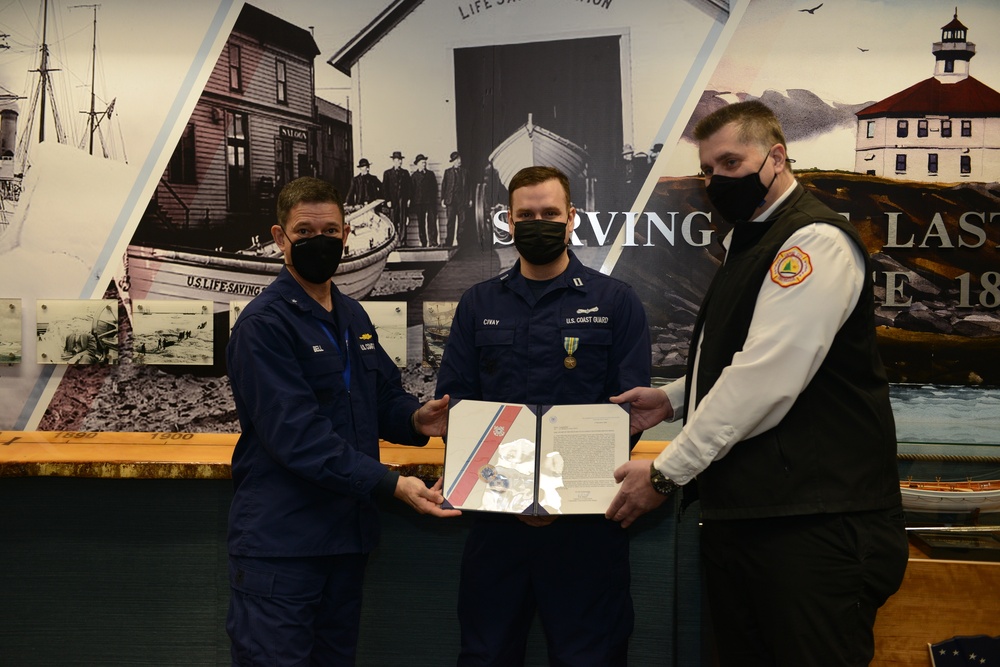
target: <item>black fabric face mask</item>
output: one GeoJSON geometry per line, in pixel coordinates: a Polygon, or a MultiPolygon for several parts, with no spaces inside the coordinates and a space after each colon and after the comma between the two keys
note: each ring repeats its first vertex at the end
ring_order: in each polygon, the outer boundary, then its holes
{"type": "Polygon", "coordinates": [[[344,246],[341,238],[329,236],[324,234],[318,234],[291,242],[291,264],[302,278],[313,284],[323,284],[335,274],[342,258],[344,246]]]}
{"type": "Polygon", "coordinates": [[[708,198],[712,204],[725,220],[731,224],[749,220],[755,210],[763,204],[767,194],[777,177],[777,172],[768,186],[764,186],[759,177],[760,173],[770,157],[770,153],[756,172],[740,177],[730,177],[722,175],[712,175],[706,189],[708,198]]]}
{"type": "Polygon", "coordinates": [[[514,226],[514,245],[524,261],[534,265],[545,265],[555,260],[568,247],[565,239],[567,223],[536,219],[532,220],[515,221],[514,226]]]}

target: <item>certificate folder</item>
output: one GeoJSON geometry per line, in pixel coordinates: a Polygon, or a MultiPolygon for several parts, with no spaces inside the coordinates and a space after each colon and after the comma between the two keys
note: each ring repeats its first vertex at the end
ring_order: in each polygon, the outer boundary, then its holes
{"type": "Polygon", "coordinates": [[[444,508],[531,515],[572,514],[603,514],[617,492],[613,471],[629,460],[629,412],[626,405],[602,404],[548,406],[466,400],[453,400],[449,410],[444,467],[444,508]]]}

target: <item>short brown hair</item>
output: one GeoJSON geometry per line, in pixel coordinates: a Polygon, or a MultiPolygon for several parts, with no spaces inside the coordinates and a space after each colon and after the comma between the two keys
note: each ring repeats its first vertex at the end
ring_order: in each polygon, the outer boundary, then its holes
{"type": "Polygon", "coordinates": [[[706,140],[728,124],[735,123],[739,140],[745,144],[757,144],[767,151],[775,144],[781,144],[787,152],[786,141],[779,121],[771,109],[756,99],[727,105],[713,112],[699,121],[694,128],[694,137],[698,142],[706,140]]]}
{"type": "Polygon", "coordinates": [[[554,167],[542,166],[530,166],[521,169],[515,174],[508,185],[509,199],[508,206],[512,209],[513,194],[518,188],[537,185],[554,179],[560,182],[565,192],[566,208],[569,212],[571,199],[569,179],[562,171],[554,167]]]}
{"type": "Polygon", "coordinates": [[[290,212],[298,203],[331,203],[336,204],[343,218],[345,214],[343,200],[335,187],[323,180],[312,177],[301,177],[286,184],[279,193],[277,200],[277,217],[280,226],[284,229],[290,212]]]}

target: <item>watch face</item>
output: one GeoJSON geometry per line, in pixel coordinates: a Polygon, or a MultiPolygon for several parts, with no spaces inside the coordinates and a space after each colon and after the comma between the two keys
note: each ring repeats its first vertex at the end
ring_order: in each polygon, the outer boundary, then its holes
{"type": "Polygon", "coordinates": [[[652,485],[656,491],[664,495],[668,495],[674,491],[678,485],[664,475],[651,463],[650,470],[650,477],[652,485]]]}

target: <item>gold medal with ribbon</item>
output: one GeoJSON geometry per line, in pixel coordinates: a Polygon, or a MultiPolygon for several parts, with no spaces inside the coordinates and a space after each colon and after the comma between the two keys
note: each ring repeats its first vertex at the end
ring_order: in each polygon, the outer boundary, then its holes
{"type": "Polygon", "coordinates": [[[576,367],[577,361],[573,354],[578,349],[579,343],[579,337],[564,337],[564,347],[568,355],[564,360],[564,366],[568,369],[572,369],[576,367]]]}

